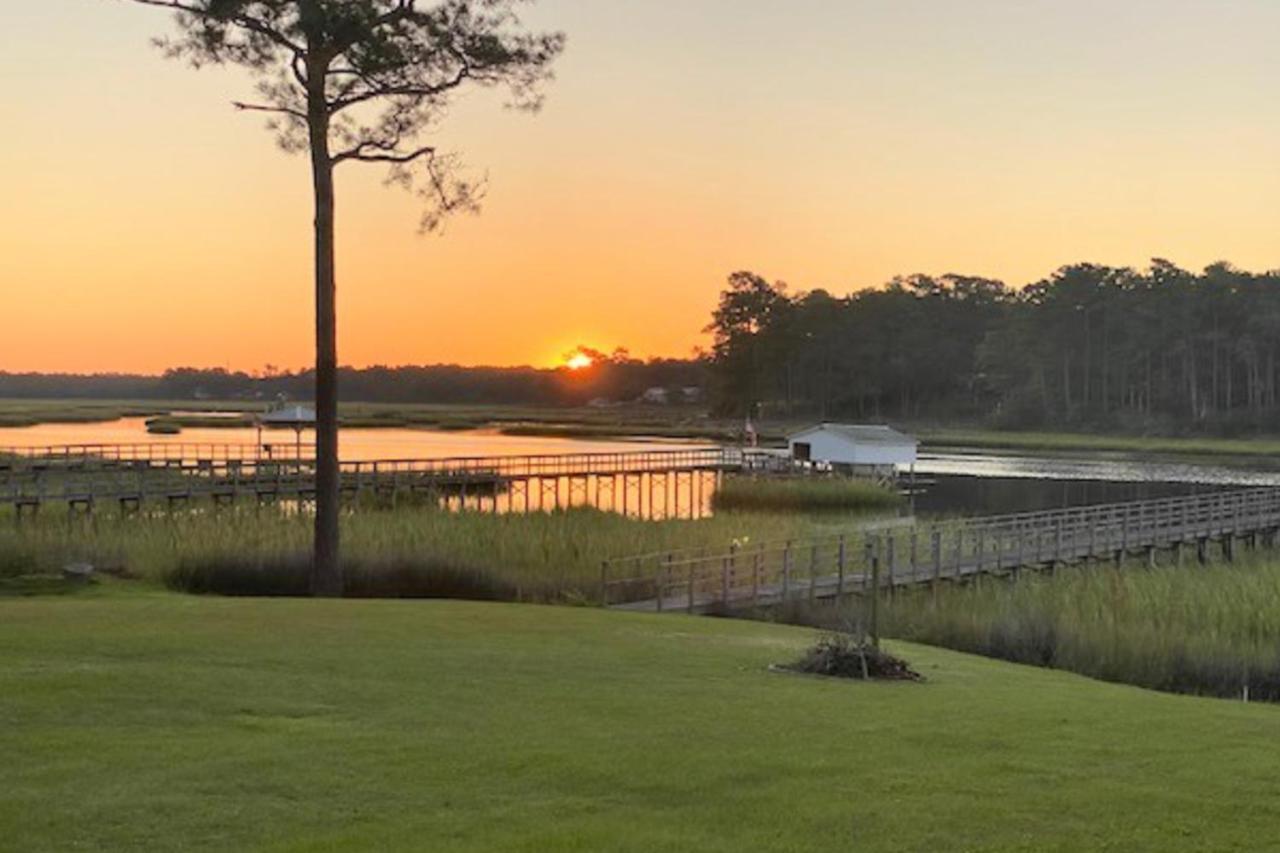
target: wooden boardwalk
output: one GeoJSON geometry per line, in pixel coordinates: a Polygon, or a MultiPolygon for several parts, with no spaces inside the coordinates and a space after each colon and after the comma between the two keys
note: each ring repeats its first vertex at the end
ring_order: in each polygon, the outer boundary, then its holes
{"type": "MultiPolygon", "coordinates": [[[[12,506],[21,514],[53,503],[86,510],[97,504],[115,502],[132,509],[149,502],[181,503],[203,498],[230,503],[242,498],[261,501],[280,499],[311,500],[315,492],[315,464],[312,458],[292,456],[284,446],[269,456],[254,446],[158,444],[91,445],[57,448],[0,448],[0,507],[12,506]]],[[[448,496],[522,492],[527,509],[530,495],[542,489],[538,482],[555,482],[558,506],[560,481],[568,481],[571,498],[576,485],[584,495],[587,481],[597,481],[597,494],[606,484],[610,494],[622,493],[624,507],[628,490],[638,491],[638,477],[675,477],[753,469],[763,464],[753,452],[730,448],[691,448],[663,451],[363,461],[341,463],[342,490],[349,498],[367,494],[390,496],[413,492],[448,496]]]]}
{"type": "Polygon", "coordinates": [[[1071,508],[1063,510],[958,520],[934,524],[868,528],[841,535],[806,540],[754,543],[714,553],[675,552],[606,561],[602,567],[600,600],[608,606],[631,610],[700,613],[768,606],[790,601],[812,601],[937,584],[969,582],[985,576],[1015,576],[1024,570],[1050,570],[1059,566],[1093,560],[1121,561],[1136,557],[1153,566],[1161,553],[1179,562],[1188,554],[1205,563],[1214,544],[1231,560],[1238,542],[1273,541],[1280,526],[1280,488],[1223,492],[1179,498],[1071,508]]]}

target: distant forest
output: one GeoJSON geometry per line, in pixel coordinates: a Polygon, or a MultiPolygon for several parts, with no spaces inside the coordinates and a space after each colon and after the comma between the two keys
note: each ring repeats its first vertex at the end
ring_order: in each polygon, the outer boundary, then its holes
{"type": "Polygon", "coordinates": [[[1275,427],[1280,406],[1277,355],[1280,348],[1280,272],[1250,273],[1220,262],[1197,274],[1157,258],[1146,271],[1084,264],[1063,267],[1043,281],[1015,290],[996,280],[956,275],[899,277],[884,287],[839,297],[821,289],[790,294],[786,287],[745,271],[731,276],[712,321],[714,396],[723,410],[771,416],[788,415],[910,420],[961,418],[1006,427],[1072,427],[1220,431],[1275,427]]]}
{"type": "MultiPolygon", "coordinates": [[[[697,360],[660,359],[644,361],[629,357],[623,350],[608,354],[587,351],[597,361],[592,367],[577,371],[559,369],[442,366],[343,368],[339,374],[343,400],[358,402],[469,404],[505,404],[554,407],[584,405],[594,400],[633,401],[660,387],[671,402],[686,398],[685,389],[706,387],[707,364],[697,360]]],[[[250,373],[217,369],[177,368],[158,376],[0,373],[0,397],[145,400],[233,400],[270,402],[282,396],[291,400],[311,400],[314,380],[312,371],[250,373]]]]}
{"type": "MultiPolygon", "coordinates": [[[[828,418],[907,421],[952,420],[1012,428],[1071,428],[1223,433],[1280,428],[1280,271],[1253,274],[1219,262],[1196,274],[1157,258],[1145,271],[1076,263],[1019,290],[982,277],[915,275],[841,297],[820,289],[796,292],[748,271],[731,275],[708,327],[715,344],[705,358],[638,360],[621,349],[612,354],[588,351],[596,364],[583,370],[452,366],[346,368],[341,371],[342,399],[361,402],[575,406],[595,401],[655,401],[652,389],[664,389],[667,401],[706,399],[719,416],[790,420],[828,418]]],[[[180,368],[158,376],[0,374],[0,397],[236,400],[311,399],[313,376],[309,371],[248,373],[180,368]]]]}

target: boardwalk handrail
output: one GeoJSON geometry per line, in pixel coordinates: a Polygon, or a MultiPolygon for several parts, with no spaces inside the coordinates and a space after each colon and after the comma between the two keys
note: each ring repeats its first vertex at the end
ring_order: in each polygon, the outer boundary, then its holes
{"type": "Polygon", "coordinates": [[[1264,488],[999,516],[979,517],[858,531],[778,542],[749,543],[708,553],[682,553],[608,560],[602,564],[600,600],[607,605],[639,602],[651,609],[694,609],[784,600],[799,594],[815,598],[865,591],[874,567],[882,568],[881,583],[889,588],[1053,565],[1086,559],[1115,558],[1137,553],[1153,554],[1154,549],[1194,543],[1202,560],[1206,541],[1219,538],[1229,553],[1235,535],[1271,534],[1280,528],[1280,489],[1264,488]]]}
{"type": "MultiPolygon", "coordinates": [[[[689,461],[695,464],[721,464],[741,467],[746,459],[756,457],[761,452],[726,446],[691,447],[666,450],[609,451],[584,453],[438,457],[399,457],[343,461],[344,465],[411,465],[455,469],[480,468],[518,471],[561,470],[588,471],[603,462],[615,468],[620,461],[638,470],[645,470],[646,463],[656,461],[665,465],[672,461],[689,461]]],[[[314,444],[302,444],[301,449],[311,454],[297,457],[293,442],[267,445],[169,442],[115,444],[85,444],[30,447],[14,446],[0,447],[0,457],[12,464],[74,460],[88,464],[117,461],[186,461],[199,462],[277,460],[314,461],[314,444]]]]}
{"type": "MultiPolygon", "coordinates": [[[[266,489],[277,495],[307,495],[314,490],[314,459],[249,456],[230,449],[245,446],[223,445],[221,452],[192,460],[179,455],[155,456],[122,448],[171,447],[167,445],[81,445],[77,449],[112,448],[102,456],[93,452],[5,457],[0,450],[0,504],[123,499],[138,500],[181,493],[186,496],[249,493],[266,489]]],[[[389,459],[341,462],[340,469],[344,487],[358,491],[431,485],[437,481],[500,483],[504,481],[602,476],[627,476],[659,473],[741,470],[752,452],[730,447],[692,447],[683,449],[485,457],[480,456],[427,459],[389,459]]]]}
{"type": "Polygon", "coordinates": [[[314,459],[315,447],[313,443],[298,443],[289,439],[260,444],[174,441],[168,442],[86,443],[78,444],[27,446],[0,446],[0,460],[28,463],[68,462],[145,461],[285,459],[314,459]]]}

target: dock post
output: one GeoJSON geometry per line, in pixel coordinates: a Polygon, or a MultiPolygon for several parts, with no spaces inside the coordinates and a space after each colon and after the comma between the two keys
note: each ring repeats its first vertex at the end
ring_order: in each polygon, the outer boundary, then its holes
{"type": "Polygon", "coordinates": [[[1060,515],[1056,520],[1055,527],[1054,556],[1050,566],[1051,573],[1056,570],[1058,564],[1063,563],[1063,519],[1060,515]]]}
{"type": "Polygon", "coordinates": [[[837,603],[844,596],[845,583],[846,553],[846,542],[845,537],[842,533],[838,540],[837,563],[837,603]]]}
{"type": "Polygon", "coordinates": [[[954,554],[953,577],[954,581],[958,581],[962,574],[964,532],[963,527],[957,527],[954,550],[954,554]]]}
{"type": "Polygon", "coordinates": [[[690,562],[688,567],[687,588],[687,613],[692,616],[695,611],[694,597],[695,595],[695,564],[690,562]]]}
{"type": "Polygon", "coordinates": [[[896,540],[891,531],[887,540],[886,560],[887,566],[889,595],[892,597],[894,593],[895,579],[896,549],[896,540]]]}
{"type": "Polygon", "coordinates": [[[913,525],[909,542],[909,565],[912,583],[917,580],[918,564],[918,547],[919,533],[917,528],[913,525]]]}
{"type": "Polygon", "coordinates": [[[810,605],[814,604],[816,596],[816,590],[818,575],[818,567],[819,563],[818,554],[819,549],[817,544],[813,544],[810,549],[809,582],[809,601],[810,605]]]}
{"type": "Polygon", "coordinates": [[[723,605],[728,606],[730,587],[731,563],[732,557],[725,557],[722,561],[721,594],[721,601],[723,605]]]}
{"type": "Polygon", "coordinates": [[[933,572],[932,589],[934,596],[935,602],[940,584],[942,568],[942,532],[934,528],[931,535],[931,540],[933,572]]]}
{"type": "Polygon", "coordinates": [[[873,648],[879,648],[879,603],[880,591],[879,586],[880,574],[879,557],[877,556],[872,559],[871,570],[872,586],[868,600],[869,608],[869,624],[868,628],[873,648]]]}
{"type": "Polygon", "coordinates": [[[789,539],[785,544],[783,554],[782,577],[782,586],[781,597],[783,602],[788,601],[790,592],[790,581],[792,557],[792,544],[789,539]]]}
{"type": "Polygon", "coordinates": [[[664,599],[671,585],[672,577],[672,571],[673,555],[669,553],[664,557],[664,563],[660,575],[661,579],[656,600],[656,608],[657,612],[662,613],[664,609],[664,599]]]}
{"type": "Polygon", "coordinates": [[[753,555],[752,564],[752,608],[758,608],[759,604],[760,581],[763,558],[763,545],[762,543],[756,554],[753,555]]]}

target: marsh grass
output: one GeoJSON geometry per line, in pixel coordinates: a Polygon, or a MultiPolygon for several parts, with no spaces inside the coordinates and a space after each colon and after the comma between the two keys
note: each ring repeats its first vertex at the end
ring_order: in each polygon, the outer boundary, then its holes
{"type": "MultiPolygon", "coordinates": [[[[406,557],[369,559],[358,556],[344,558],[345,596],[349,598],[404,598],[455,599],[485,601],[511,601],[521,597],[521,591],[482,568],[431,557],[416,558],[406,557]]],[[[299,597],[308,595],[311,560],[306,552],[292,554],[247,556],[225,553],[183,558],[163,577],[167,586],[177,591],[199,594],[263,597],[299,597]]],[[[549,588],[525,592],[553,596],[558,591],[549,588]]]]}
{"type": "Polygon", "coordinates": [[[1148,569],[1135,566],[1072,568],[1050,575],[1026,574],[1016,582],[989,580],[979,585],[942,590],[935,602],[928,592],[901,595],[883,605],[882,632],[888,635],[1016,662],[1063,669],[1106,680],[1172,692],[1224,697],[1280,701],[1280,560],[1257,553],[1237,563],[1148,569]]]}
{"type": "MultiPolygon", "coordinates": [[[[601,561],[609,557],[702,547],[722,547],[739,538],[787,539],[849,524],[847,517],[828,521],[797,515],[726,513],[702,520],[641,521],[587,508],[548,513],[496,515],[413,506],[382,510],[366,508],[346,513],[342,520],[343,551],[349,562],[354,595],[418,596],[470,587],[479,598],[543,602],[585,602],[597,599],[601,561]]],[[[22,566],[22,572],[57,572],[64,563],[79,561],[115,567],[146,581],[195,592],[280,595],[303,592],[298,580],[311,540],[311,518],[282,507],[205,509],[184,512],[128,515],[102,511],[87,519],[47,510],[20,523],[0,512],[0,572],[8,565],[22,566]]]]}
{"type": "Polygon", "coordinates": [[[781,512],[827,512],[889,510],[902,504],[902,497],[892,489],[870,481],[840,477],[797,477],[791,478],[736,476],[727,476],[713,498],[713,505],[716,511],[781,512]]]}

